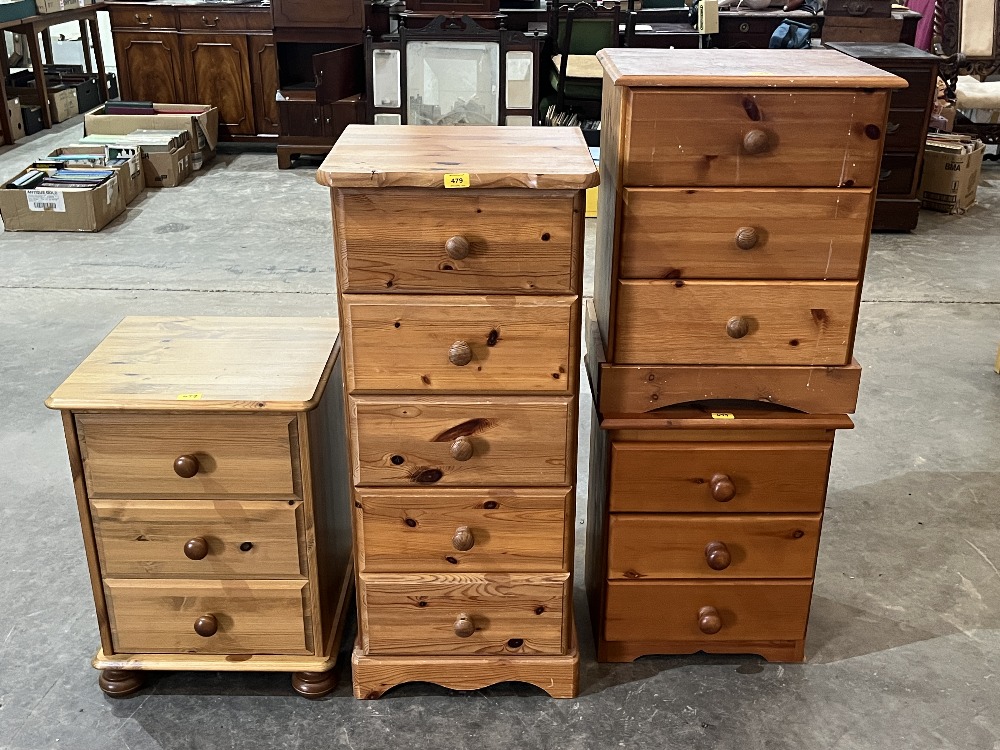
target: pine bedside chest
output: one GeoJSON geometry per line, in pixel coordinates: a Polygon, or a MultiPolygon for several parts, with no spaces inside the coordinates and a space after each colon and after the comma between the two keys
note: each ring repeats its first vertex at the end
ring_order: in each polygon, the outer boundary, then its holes
{"type": "Polygon", "coordinates": [[[92,664],[103,671],[98,682],[107,695],[124,696],[140,688],[144,670],[291,671],[293,688],[303,696],[320,697],[336,687],[333,673],[352,585],[349,498],[336,320],[311,318],[186,318],[132,317],[123,320],[45,403],[62,413],[100,630],[101,646],[92,664]]]}
{"type": "Polygon", "coordinates": [[[570,128],[351,126],[345,131],[316,176],[332,193],[351,457],[359,630],[353,661],[355,696],[370,699],[407,680],[432,682],[458,689],[475,689],[505,680],[530,682],[559,698],[576,694],[578,667],[572,600],[581,274],[585,189],[598,181],[595,166],[580,132],[570,128]]]}

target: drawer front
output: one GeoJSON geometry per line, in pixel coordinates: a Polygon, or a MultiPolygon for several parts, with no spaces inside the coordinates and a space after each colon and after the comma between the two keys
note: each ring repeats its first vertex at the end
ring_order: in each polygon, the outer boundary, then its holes
{"type": "Polygon", "coordinates": [[[669,582],[613,581],[608,584],[606,604],[605,636],[608,641],[728,641],[801,640],[805,636],[812,586],[812,581],[716,582],[669,582]],[[699,614],[707,607],[713,607],[721,621],[721,628],[714,634],[702,632],[699,614]]]}
{"type": "Polygon", "coordinates": [[[885,154],[882,159],[879,176],[878,191],[878,196],[889,195],[909,195],[914,187],[914,182],[917,158],[917,154],[885,154]]]}
{"type": "Polygon", "coordinates": [[[119,579],[106,579],[104,583],[107,596],[113,641],[116,653],[291,654],[311,654],[312,650],[306,630],[305,609],[309,594],[306,581],[269,581],[251,580],[217,581],[119,579]],[[205,635],[195,630],[196,624],[205,635]]]}
{"type": "Polygon", "coordinates": [[[201,9],[181,9],[177,11],[180,29],[188,31],[199,31],[211,33],[230,31],[271,31],[272,25],[270,13],[241,10],[233,12],[207,6],[201,9]]]}
{"type": "Polygon", "coordinates": [[[354,427],[355,485],[444,486],[545,486],[570,484],[574,468],[568,454],[571,429],[575,435],[576,426],[571,400],[562,398],[499,397],[492,399],[387,399],[350,397],[354,427]]]}
{"type": "Polygon", "coordinates": [[[572,518],[571,495],[563,490],[432,490],[358,490],[355,499],[356,530],[362,542],[357,555],[359,569],[363,572],[518,572],[522,571],[555,572],[564,570],[566,565],[566,517],[572,518]]]}
{"type": "Polygon", "coordinates": [[[886,111],[886,92],[794,90],[771,92],[758,90],[668,91],[637,89],[630,91],[630,118],[624,138],[625,150],[624,184],[630,186],[762,186],[869,187],[875,183],[886,111]]]}
{"type": "Polygon", "coordinates": [[[564,653],[564,602],[569,594],[569,573],[550,575],[511,574],[479,575],[407,575],[363,574],[359,578],[362,643],[369,655],[395,654],[404,655],[519,655],[564,653]]]}
{"type": "Polygon", "coordinates": [[[236,415],[206,414],[191,415],[78,414],[76,418],[88,491],[91,497],[134,499],[144,497],[201,499],[230,496],[293,498],[299,493],[299,483],[291,461],[295,416],[244,414],[236,415]],[[186,457],[179,468],[184,473],[196,468],[194,476],[181,476],[175,466],[181,457],[186,457]]]}
{"type": "Polygon", "coordinates": [[[392,390],[487,393],[509,391],[567,393],[575,383],[576,369],[570,367],[571,352],[579,326],[577,297],[540,297],[484,296],[448,297],[373,295],[345,295],[343,299],[346,364],[349,388],[353,391],[379,391],[392,390]]]}
{"type": "Polygon", "coordinates": [[[337,190],[334,195],[338,276],[343,292],[467,291],[472,292],[506,291],[519,293],[578,292],[579,243],[574,241],[574,193],[567,192],[500,190],[451,190],[440,193],[422,190],[383,189],[370,191],[337,190]]]}
{"type": "Polygon", "coordinates": [[[610,518],[608,549],[608,578],[629,580],[684,578],[811,578],[814,572],[822,517],[818,514],[800,516],[780,515],[696,515],[666,514],[658,515],[612,514],[610,518]]]}
{"type": "Polygon", "coordinates": [[[297,529],[302,528],[302,502],[270,501],[187,501],[93,500],[91,506],[102,574],[111,577],[241,578],[295,577],[305,573],[300,563],[300,549],[297,529]]]}
{"type": "Polygon", "coordinates": [[[859,279],[868,239],[867,225],[872,201],[871,190],[779,190],[632,188],[624,190],[620,277],[634,279],[711,278],[730,279],[859,279]]]}
{"type": "Polygon", "coordinates": [[[904,110],[892,109],[889,113],[886,129],[884,148],[886,152],[899,152],[918,153],[923,147],[926,134],[926,112],[922,110],[904,110]]]}
{"type": "Polygon", "coordinates": [[[850,362],[852,333],[859,288],[857,282],[651,281],[620,281],[619,286],[613,364],[845,365],[850,362]]]}
{"type": "Polygon", "coordinates": [[[151,4],[139,4],[117,7],[117,3],[108,7],[112,29],[125,29],[171,30],[177,28],[177,21],[175,8],[168,6],[164,7],[151,4]]]}
{"type": "Polygon", "coordinates": [[[932,89],[936,84],[935,71],[928,67],[917,69],[894,69],[890,71],[895,75],[905,79],[909,85],[905,88],[893,90],[891,97],[891,107],[896,108],[918,108],[923,109],[929,105],[932,89]]]}
{"type": "Polygon", "coordinates": [[[812,513],[822,511],[825,501],[832,446],[832,442],[776,443],[632,443],[616,441],[612,443],[609,505],[612,512],[658,513],[663,512],[746,513],[761,512],[786,512],[812,513]]]}

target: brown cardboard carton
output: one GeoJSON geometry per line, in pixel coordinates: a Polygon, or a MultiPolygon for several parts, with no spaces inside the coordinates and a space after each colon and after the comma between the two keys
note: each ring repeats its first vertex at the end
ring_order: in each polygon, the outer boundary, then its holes
{"type": "MultiPolygon", "coordinates": [[[[116,168],[118,174],[120,193],[124,202],[124,206],[128,206],[146,187],[143,171],[141,154],[137,152],[129,158],[126,164],[116,168]]],[[[76,154],[80,155],[93,154],[100,154],[106,157],[107,151],[104,147],[85,145],[73,145],[57,149],[49,154],[50,157],[64,155],[76,154]]]]}
{"type": "MultiPolygon", "coordinates": [[[[62,122],[79,114],[79,110],[76,89],[71,87],[55,88],[50,87],[48,90],[50,111],[51,117],[54,123],[62,122]]],[[[13,87],[7,92],[17,94],[20,98],[23,105],[41,105],[37,89],[33,87],[13,87]]]]}
{"type": "MultiPolygon", "coordinates": [[[[124,211],[124,202],[120,194],[117,175],[110,180],[94,189],[68,189],[54,190],[48,189],[28,190],[8,188],[9,181],[0,186],[0,214],[6,231],[41,231],[94,232],[99,231],[124,211]]],[[[28,170],[24,170],[11,180],[15,179],[28,170]]]]}
{"type": "Polygon", "coordinates": [[[63,10],[74,9],[84,7],[87,3],[83,0],[35,0],[37,10],[39,14],[44,14],[58,12],[63,10]]]}
{"type": "Polygon", "coordinates": [[[183,183],[192,173],[192,151],[190,141],[182,146],[169,152],[143,152],[143,170],[146,187],[176,187],[183,183]]]}
{"type": "Polygon", "coordinates": [[[218,109],[207,105],[180,105],[155,103],[154,107],[158,113],[154,115],[104,115],[104,106],[85,114],[84,132],[88,135],[126,135],[140,129],[157,130],[187,130],[191,136],[192,146],[191,166],[195,171],[214,157],[218,140],[218,109]]]}
{"type": "Polygon", "coordinates": [[[959,148],[951,148],[935,144],[929,141],[926,148],[919,194],[924,208],[947,213],[958,214],[965,213],[975,202],[985,146],[978,140],[965,152],[959,148]]]}
{"type": "Polygon", "coordinates": [[[12,135],[15,142],[26,135],[25,128],[22,116],[20,99],[16,97],[6,101],[5,104],[10,122],[12,135]]]}

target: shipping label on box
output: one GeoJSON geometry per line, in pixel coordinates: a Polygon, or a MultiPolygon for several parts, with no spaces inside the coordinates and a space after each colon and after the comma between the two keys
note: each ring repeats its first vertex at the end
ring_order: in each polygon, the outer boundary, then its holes
{"type": "Polygon", "coordinates": [[[924,163],[919,192],[923,208],[947,213],[960,214],[965,213],[975,202],[985,146],[981,142],[977,141],[965,154],[961,149],[940,147],[928,142],[925,154],[924,163]]]}

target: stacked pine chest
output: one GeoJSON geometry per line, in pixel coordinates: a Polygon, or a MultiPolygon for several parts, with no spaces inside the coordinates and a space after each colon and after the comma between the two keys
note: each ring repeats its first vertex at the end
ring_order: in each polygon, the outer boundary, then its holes
{"type": "Polygon", "coordinates": [[[349,126],[346,130],[319,171],[318,181],[331,187],[353,481],[354,535],[360,629],[353,659],[355,696],[372,699],[396,684],[417,679],[466,690],[506,680],[530,681],[560,698],[576,694],[578,659],[573,622],[572,579],[584,190],[597,182],[597,172],[579,130],[566,128],[349,126]]]}
{"type": "Polygon", "coordinates": [[[595,299],[586,316],[587,360],[595,398],[588,516],[587,583],[599,660],[626,661],[650,653],[756,653],[772,660],[802,661],[834,432],[851,427],[861,373],[852,350],[891,89],[906,85],[895,76],[833,51],[609,49],[599,55],[605,70],[595,299]]]}

